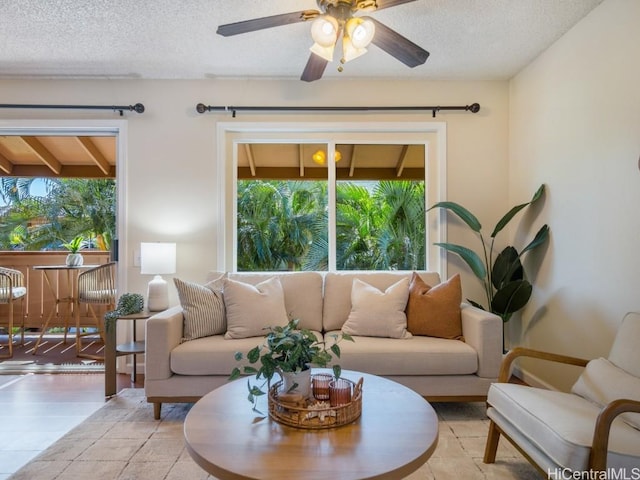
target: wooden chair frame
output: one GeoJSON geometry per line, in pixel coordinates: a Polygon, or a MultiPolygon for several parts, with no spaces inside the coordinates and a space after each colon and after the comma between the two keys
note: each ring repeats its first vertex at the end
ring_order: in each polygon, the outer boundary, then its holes
{"type": "Polygon", "coordinates": [[[88,304],[88,309],[96,324],[99,331],[100,336],[105,344],[104,323],[104,319],[97,316],[95,311],[92,305],[108,305],[111,309],[115,308],[116,296],[115,273],[115,262],[111,262],[82,272],[78,276],[78,285],[75,304],[76,330],[76,352],[78,357],[103,360],[104,356],[99,356],[82,353],[82,338],[93,333],[85,333],[81,332],[80,314],[80,304],[88,304]]]}
{"type": "MultiPolygon", "coordinates": [[[[611,425],[617,416],[626,412],[633,412],[640,413],[640,401],[628,399],[617,399],[604,407],[601,411],[596,420],[588,465],[588,469],[593,472],[599,472],[606,471],[609,436],[611,425]]],[[[517,347],[509,352],[503,360],[499,374],[498,383],[508,383],[511,373],[512,364],[518,357],[530,357],[565,364],[583,367],[587,366],[588,360],[580,358],[540,351],[521,347],[517,347]]],[[[500,435],[504,436],[529,462],[545,475],[548,474],[535,461],[520,448],[518,444],[503,431],[491,420],[483,459],[484,463],[494,463],[498,446],[500,435]]]]}
{"type": "Polygon", "coordinates": [[[0,358],[11,358],[13,355],[13,349],[14,343],[13,339],[14,319],[14,304],[16,300],[20,300],[21,304],[21,309],[19,325],[21,336],[20,345],[24,345],[24,331],[25,325],[24,300],[27,292],[15,298],[14,289],[18,287],[25,287],[24,275],[21,271],[4,267],[0,267],[0,291],[7,292],[6,303],[4,297],[0,298],[0,303],[4,303],[8,304],[8,355],[2,354],[0,358]]]}

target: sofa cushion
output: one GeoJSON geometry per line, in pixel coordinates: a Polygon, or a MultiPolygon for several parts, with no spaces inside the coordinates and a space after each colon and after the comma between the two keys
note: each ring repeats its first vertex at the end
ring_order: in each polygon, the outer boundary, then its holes
{"type": "Polygon", "coordinates": [[[346,321],[342,327],[343,332],[350,335],[396,338],[410,338],[411,334],[407,332],[407,323],[405,311],[409,292],[409,283],[407,278],[403,278],[383,291],[356,278],[353,282],[351,293],[351,311],[346,321]]]}
{"type": "MultiPolygon", "coordinates": [[[[557,464],[574,471],[586,471],[596,418],[600,412],[600,406],[573,394],[505,383],[495,383],[490,387],[487,402],[512,425],[517,425],[519,433],[541,449],[557,464]]],[[[637,466],[637,456],[640,456],[640,432],[632,428],[618,418],[613,422],[609,445],[608,467],[622,467],[637,466]]]]}
{"type": "MultiPolygon", "coordinates": [[[[254,285],[274,277],[279,279],[283,289],[286,311],[290,318],[299,320],[299,327],[317,331],[322,330],[323,288],[323,276],[318,272],[281,272],[275,273],[236,272],[228,274],[228,278],[254,285]]],[[[208,279],[218,278],[224,272],[209,272],[208,279]]]]}
{"type": "Polygon", "coordinates": [[[447,281],[434,286],[428,285],[415,271],[411,280],[406,310],[407,318],[407,329],[414,335],[425,335],[443,338],[463,340],[462,333],[461,310],[462,293],[461,288],[460,275],[456,274],[447,281]]]}
{"type": "Polygon", "coordinates": [[[224,286],[224,299],[227,316],[227,331],[224,338],[233,339],[261,336],[265,335],[267,327],[284,326],[288,323],[288,319],[284,301],[284,295],[281,283],[278,278],[274,277],[255,285],[233,280],[226,278],[224,286]]]}
{"type": "MultiPolygon", "coordinates": [[[[322,316],[322,323],[324,331],[335,330],[340,330],[351,312],[351,292],[353,280],[357,278],[382,291],[403,278],[410,279],[412,272],[327,272],[325,276],[322,316]]],[[[440,282],[439,275],[433,272],[423,272],[418,272],[425,282],[434,286],[440,282]]]]}
{"type": "Polygon", "coordinates": [[[222,291],[224,279],[220,278],[203,285],[174,278],[174,282],[183,311],[184,318],[183,335],[183,340],[187,341],[211,335],[223,334],[226,330],[225,308],[222,291]]]}
{"type": "MultiPolygon", "coordinates": [[[[341,353],[340,359],[334,359],[333,364],[338,364],[344,369],[359,371],[380,375],[464,375],[476,373],[478,368],[477,352],[470,346],[462,341],[422,336],[415,336],[409,339],[396,339],[372,337],[354,336],[354,342],[344,341],[339,342],[341,353]]],[[[325,333],[325,340],[329,346],[335,341],[333,336],[340,333],[339,330],[325,333]]]]}
{"type": "MultiPolygon", "coordinates": [[[[252,337],[240,339],[225,339],[223,335],[216,335],[202,338],[180,344],[171,351],[170,366],[172,373],[180,375],[218,375],[229,376],[233,368],[249,363],[245,361],[240,363],[235,360],[235,352],[241,352],[245,354],[253,348],[263,343],[263,338],[257,337],[252,337]]],[[[318,338],[323,338],[319,332],[314,332],[318,338]]]]}
{"type": "MultiPolygon", "coordinates": [[[[590,361],[572,388],[572,392],[594,402],[601,407],[617,399],[630,399],[640,401],[640,379],[632,375],[602,357],[590,361]]],[[[626,413],[621,415],[624,421],[635,428],[640,429],[640,414],[634,413],[626,413]]]]}

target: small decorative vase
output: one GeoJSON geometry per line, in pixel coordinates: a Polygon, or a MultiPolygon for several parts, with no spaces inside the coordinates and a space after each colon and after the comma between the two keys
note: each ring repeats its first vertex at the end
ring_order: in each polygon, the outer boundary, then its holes
{"type": "Polygon", "coordinates": [[[82,266],[83,264],[83,258],[82,254],[76,253],[69,253],[66,258],[66,265],[69,266],[75,267],[76,266],[82,266]]]}
{"type": "Polygon", "coordinates": [[[309,398],[311,394],[311,368],[297,373],[293,372],[279,372],[283,382],[283,391],[289,393],[294,393],[302,395],[305,398],[309,398]]]}

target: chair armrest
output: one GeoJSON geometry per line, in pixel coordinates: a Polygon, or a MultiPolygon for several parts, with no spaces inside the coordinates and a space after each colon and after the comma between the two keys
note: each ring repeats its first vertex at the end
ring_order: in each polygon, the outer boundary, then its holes
{"type": "Polygon", "coordinates": [[[499,369],[502,358],[502,345],[503,323],[499,316],[463,302],[461,312],[462,330],[465,342],[476,350],[478,357],[478,376],[488,378],[497,378],[499,369]]]}
{"type": "Polygon", "coordinates": [[[628,412],[640,413],[640,401],[625,399],[618,399],[611,402],[604,407],[597,418],[589,461],[589,467],[591,471],[602,471],[606,470],[606,466],[609,436],[611,424],[618,415],[628,412]]]}
{"type": "Polygon", "coordinates": [[[154,380],[161,380],[169,378],[172,374],[170,364],[171,351],[181,343],[183,332],[183,314],[181,306],[177,306],[156,314],[147,319],[145,327],[145,379],[154,380]]]}
{"type": "Polygon", "coordinates": [[[514,360],[519,357],[530,357],[558,363],[568,364],[582,367],[586,366],[589,360],[558,354],[520,347],[516,347],[505,356],[502,362],[498,379],[498,382],[503,383],[507,383],[511,375],[511,367],[514,360]]]}
{"type": "Polygon", "coordinates": [[[4,267],[0,267],[0,275],[3,288],[9,288],[24,287],[24,275],[21,271],[4,267]]]}

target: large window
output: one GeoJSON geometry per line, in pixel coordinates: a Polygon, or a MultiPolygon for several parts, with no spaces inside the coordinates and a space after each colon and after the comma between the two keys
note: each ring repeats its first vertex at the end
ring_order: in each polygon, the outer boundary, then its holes
{"type": "Polygon", "coordinates": [[[271,131],[264,139],[244,138],[235,132],[218,138],[226,143],[223,175],[225,226],[219,239],[227,246],[222,257],[226,269],[242,271],[345,270],[388,270],[439,269],[440,263],[427,245],[441,239],[438,219],[429,222],[425,206],[440,199],[444,171],[437,146],[442,132],[436,129],[418,134],[363,134],[361,139],[347,141],[335,133],[335,140],[317,141],[318,134],[275,134],[271,131]]]}

